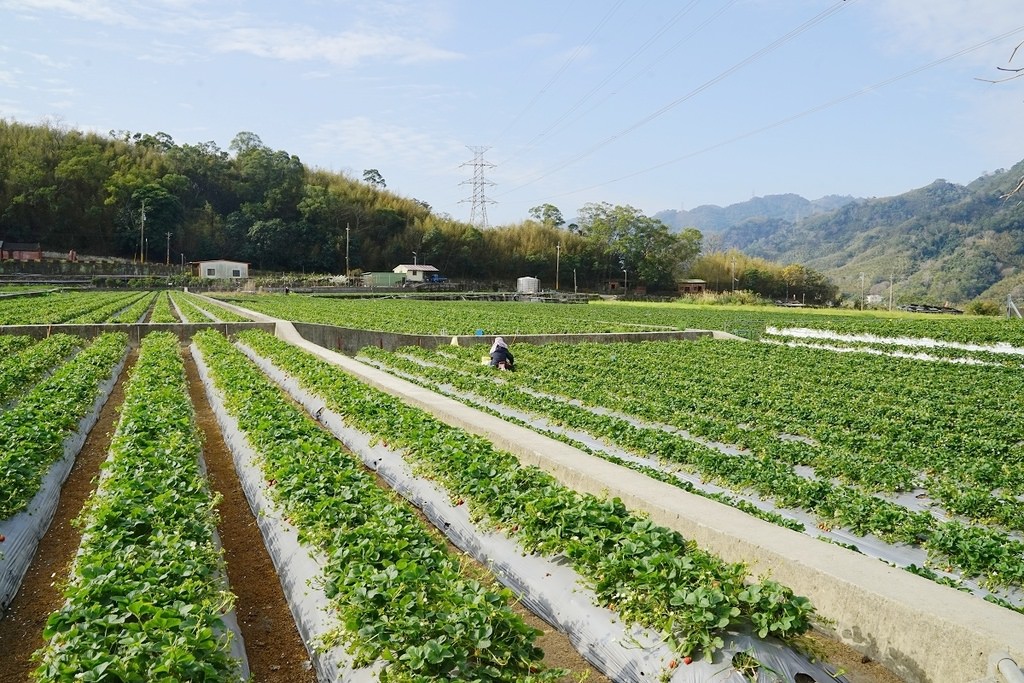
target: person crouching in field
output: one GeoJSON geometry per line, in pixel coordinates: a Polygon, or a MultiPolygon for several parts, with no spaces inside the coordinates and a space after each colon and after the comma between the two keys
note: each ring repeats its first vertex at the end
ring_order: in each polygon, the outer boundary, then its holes
{"type": "Polygon", "coordinates": [[[500,337],[496,337],[490,349],[490,365],[501,370],[512,370],[514,365],[514,360],[513,355],[503,338],[499,336],[500,337]]]}

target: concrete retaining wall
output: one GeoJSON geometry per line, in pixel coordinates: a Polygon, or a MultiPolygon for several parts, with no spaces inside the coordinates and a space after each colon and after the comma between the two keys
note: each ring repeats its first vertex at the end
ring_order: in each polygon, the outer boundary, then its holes
{"type": "MultiPolygon", "coordinates": [[[[390,351],[406,346],[417,346],[431,349],[449,345],[469,346],[474,344],[489,345],[494,341],[495,335],[418,335],[365,330],[310,323],[294,322],[293,327],[303,338],[319,346],[352,355],[368,345],[390,351]]],[[[677,340],[692,340],[702,337],[712,337],[712,331],[686,330],[684,331],[622,333],[556,334],[541,334],[506,336],[508,343],[535,344],[562,343],[604,343],[677,340]]]]}

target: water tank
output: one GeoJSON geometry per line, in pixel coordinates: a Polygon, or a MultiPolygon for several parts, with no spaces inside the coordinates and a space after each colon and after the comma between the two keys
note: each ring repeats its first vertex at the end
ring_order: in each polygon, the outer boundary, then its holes
{"type": "Polygon", "coordinates": [[[539,279],[534,277],[520,277],[517,281],[517,292],[523,294],[535,294],[539,292],[540,288],[539,279]]]}

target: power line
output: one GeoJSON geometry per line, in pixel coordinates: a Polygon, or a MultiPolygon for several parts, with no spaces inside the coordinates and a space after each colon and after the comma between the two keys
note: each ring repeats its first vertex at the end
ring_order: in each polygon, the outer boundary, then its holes
{"type": "Polygon", "coordinates": [[[626,0],[618,0],[603,17],[586,38],[567,59],[561,66],[516,115],[495,138],[496,141],[501,139],[536,103],[540,98],[565,72],[571,65],[583,52],[613,15],[623,4],[626,0]]]}
{"type": "Polygon", "coordinates": [[[613,135],[553,167],[549,170],[513,188],[504,194],[516,191],[536,182],[583,159],[611,143],[643,126],[666,113],[680,104],[703,92],[733,74],[789,42],[813,27],[853,4],[857,0],[846,0],[821,12],[781,37],[747,57],[701,85],[613,135]]]}
{"type": "Polygon", "coordinates": [[[542,199],[549,199],[566,196],[608,185],[645,174],[680,162],[784,125],[885,87],[955,59],[969,53],[983,48],[1024,31],[1024,25],[989,39],[898,75],[839,97],[779,120],[714,144],[644,169],[611,180],[555,195],[551,195],[542,199]]]}
{"type": "MultiPolygon", "coordinates": [[[[598,83],[546,128],[536,135],[527,143],[502,162],[507,163],[537,146],[544,137],[551,133],[565,128],[591,112],[619,92],[611,92],[589,109],[560,127],[560,124],[592,98],[595,94],[647,50],[686,15],[692,10],[699,0],[692,0],[614,69],[611,73],[598,83]]],[[[673,45],[621,83],[618,88],[629,85],[689,40],[731,7],[739,0],[729,0],[710,16],[677,41],[673,45]]]]}

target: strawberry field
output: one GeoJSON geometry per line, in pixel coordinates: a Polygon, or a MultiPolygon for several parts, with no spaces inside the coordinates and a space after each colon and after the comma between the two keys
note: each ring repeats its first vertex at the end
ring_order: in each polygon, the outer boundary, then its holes
{"type": "Polygon", "coordinates": [[[846,334],[869,334],[887,340],[903,338],[939,340],[943,342],[990,346],[1000,344],[1024,347],[1024,327],[1017,321],[995,318],[877,312],[835,311],[824,309],[793,310],[770,307],[722,307],[672,303],[631,303],[594,301],[588,304],[546,305],[477,301],[432,301],[413,299],[383,299],[316,297],[297,295],[244,295],[224,293],[215,297],[283,319],[366,329],[419,334],[472,335],[478,330],[491,335],[646,331],[694,329],[722,330],[746,337],[761,337],[769,329],[808,328],[846,334]]]}
{"type": "MultiPolygon", "coordinates": [[[[323,680],[596,681],[603,675],[584,664],[553,664],[520,602],[557,627],[613,680],[759,680],[829,680],[827,672],[807,657],[815,606],[791,587],[722,560],[611,497],[579,493],[478,437],[447,424],[264,332],[247,331],[234,340],[209,330],[196,335],[189,349],[167,332],[146,335],[124,380],[124,398],[95,490],[77,517],[81,535],[68,570],[52,579],[60,597],[37,634],[30,667],[34,680],[243,680],[279,680],[252,657],[232,568],[218,535],[220,494],[211,488],[202,457],[212,437],[197,426],[198,403],[209,404],[270,559],[312,674],[323,680]],[[584,629],[562,614],[568,596],[586,612],[584,629]]],[[[243,299],[254,310],[298,320],[408,332],[474,333],[583,332],[755,326],[762,343],[720,341],[514,346],[518,371],[502,374],[480,364],[481,347],[362,351],[363,361],[658,480],[951,586],[1017,612],[1024,606],[1024,440],[1015,405],[1020,392],[1014,326],[988,321],[893,320],[758,313],[672,306],[545,305],[331,300],[290,295],[243,299]]],[[[67,465],[128,351],[126,337],[111,333],[90,341],[58,333],[42,340],[0,334],[0,570],[24,561],[24,519],[45,517],[42,499],[58,495],[67,465]]],[[[37,318],[17,299],[0,302],[4,323],[133,320],[197,322],[242,319],[202,297],[178,293],[65,294],[35,300],[37,318]]],[[[4,612],[19,599],[7,591],[4,612]]]]}
{"type": "Polygon", "coordinates": [[[828,540],[864,547],[865,551],[937,579],[976,590],[986,598],[1020,610],[1024,577],[1024,467],[1024,428],[1015,417],[1022,384],[1019,370],[997,365],[934,363],[866,354],[828,353],[811,348],[706,341],[665,343],[518,346],[519,371],[498,376],[478,364],[479,350],[450,348],[435,352],[412,348],[393,353],[367,348],[366,358],[393,371],[505,415],[511,414],[608,457],[627,458],[686,488],[726,489],[726,497],[784,525],[801,527],[828,540]]]}

